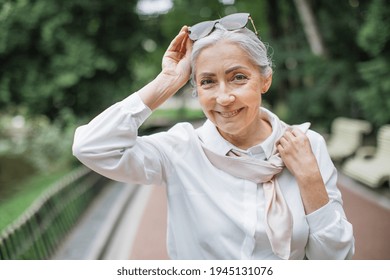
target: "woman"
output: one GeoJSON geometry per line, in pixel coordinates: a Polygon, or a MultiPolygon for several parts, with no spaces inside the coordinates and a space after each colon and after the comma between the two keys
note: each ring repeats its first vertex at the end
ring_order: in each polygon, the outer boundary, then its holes
{"type": "Polygon", "coordinates": [[[340,193],[336,186],[337,172],[327,153],[324,140],[320,135],[308,129],[308,124],[289,126],[279,120],[275,114],[261,107],[261,97],[270,87],[272,79],[272,70],[265,46],[254,33],[245,27],[250,18],[249,14],[239,13],[215,21],[203,22],[190,28],[184,26],[168,48],[162,60],[162,71],[155,79],[137,92],[107,109],[88,124],[77,129],[75,135],[73,153],[82,163],[99,173],[115,180],[140,184],[166,185],[168,201],[168,252],[172,259],[345,259],[353,257],[354,241],[352,227],[345,217],[340,193]],[[190,76],[207,120],[198,130],[188,123],[178,123],[168,131],[138,138],[137,130],[150,114],[188,82],[190,76]]]}

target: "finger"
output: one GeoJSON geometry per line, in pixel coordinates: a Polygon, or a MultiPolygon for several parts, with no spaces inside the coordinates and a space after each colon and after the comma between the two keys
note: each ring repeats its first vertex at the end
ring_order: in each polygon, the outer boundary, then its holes
{"type": "Polygon", "coordinates": [[[187,31],[186,44],[186,49],[190,51],[190,52],[192,51],[192,47],[194,43],[189,37],[189,33],[187,31]]]}
{"type": "Polygon", "coordinates": [[[292,134],[297,137],[300,136],[302,136],[304,134],[302,130],[297,127],[294,127],[291,131],[292,134]]]}
{"type": "Polygon", "coordinates": [[[182,31],[188,34],[189,32],[189,27],[186,25],[182,26],[182,27],[180,31],[181,33],[182,31]]]}
{"type": "MultiPolygon", "coordinates": [[[[285,133],[283,133],[281,137],[276,141],[275,145],[278,146],[280,143],[281,140],[283,140],[281,139],[285,137],[285,133]]],[[[285,138],[284,140],[286,140],[285,138]]]]}
{"type": "Polygon", "coordinates": [[[188,37],[188,27],[184,26],[183,26],[178,34],[171,42],[168,48],[168,51],[172,51],[177,52],[181,50],[182,49],[183,41],[185,41],[188,37]]]}
{"type": "Polygon", "coordinates": [[[185,54],[187,50],[187,43],[189,39],[189,37],[187,36],[185,37],[184,37],[181,43],[180,50],[181,53],[185,54]]]}
{"type": "Polygon", "coordinates": [[[286,141],[290,141],[295,137],[293,133],[292,134],[292,130],[288,129],[288,131],[287,129],[283,135],[283,139],[284,137],[286,141]]]}
{"type": "Polygon", "coordinates": [[[189,60],[192,52],[192,44],[193,44],[191,40],[190,40],[188,36],[184,41],[183,41],[181,50],[179,51],[180,55],[180,58],[184,60],[189,60]]]}
{"type": "Polygon", "coordinates": [[[289,143],[289,142],[283,135],[279,140],[277,145],[279,146],[279,145],[283,147],[281,148],[286,148],[289,143]]]}
{"type": "Polygon", "coordinates": [[[278,151],[280,155],[284,155],[285,151],[284,147],[279,143],[278,145],[277,143],[276,149],[277,147],[277,151],[278,151]]]}

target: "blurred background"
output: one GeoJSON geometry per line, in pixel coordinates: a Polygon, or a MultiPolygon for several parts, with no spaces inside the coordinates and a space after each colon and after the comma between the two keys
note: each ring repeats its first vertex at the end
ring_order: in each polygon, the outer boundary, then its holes
{"type": "MultiPolygon", "coordinates": [[[[126,192],[123,208],[117,209],[116,217],[122,216],[126,208],[138,195],[146,206],[154,191],[147,194],[140,194],[136,185],[133,191],[103,179],[80,166],[71,153],[72,140],[75,127],[87,122],[104,109],[134,92],[154,78],[161,68],[161,58],[171,40],[183,26],[221,17],[236,12],[250,12],[262,41],[267,42],[274,64],[273,85],[264,98],[265,106],[270,108],[288,123],[313,122],[311,127],[330,139],[333,121],[339,117],[362,120],[370,124],[370,130],[360,138],[359,145],[377,145],[377,135],[382,127],[390,123],[390,6],[387,0],[360,1],[356,0],[149,0],[98,0],[94,1],[70,0],[0,0],[0,237],[0,259],[15,258],[51,258],[77,225],[81,225],[80,219],[95,204],[107,203],[106,212],[126,192]]],[[[358,199],[368,198],[367,207],[374,212],[367,217],[367,221],[379,223],[371,226],[373,232],[360,233],[362,249],[356,258],[371,259],[390,258],[390,246],[384,240],[390,231],[388,178],[373,188],[364,182],[347,177],[341,185],[348,208],[346,212],[360,225],[365,203],[358,199]],[[367,240],[382,240],[379,244],[367,244],[367,240]]],[[[183,120],[200,121],[203,115],[191,93],[191,89],[188,85],[162,108],[156,111],[144,126],[142,133],[149,133],[183,120]]],[[[334,162],[340,169],[348,156],[334,162]]],[[[107,248],[107,243],[102,244],[93,246],[107,248]]],[[[388,157],[382,165],[390,166],[388,157]]],[[[111,230],[105,238],[113,235],[111,230]]]]}

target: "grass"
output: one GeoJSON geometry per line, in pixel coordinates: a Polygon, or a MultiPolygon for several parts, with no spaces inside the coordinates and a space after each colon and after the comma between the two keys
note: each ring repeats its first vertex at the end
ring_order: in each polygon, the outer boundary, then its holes
{"type": "Polygon", "coordinates": [[[49,174],[39,174],[35,175],[23,182],[20,186],[19,191],[11,196],[4,200],[0,200],[0,233],[10,224],[18,218],[46,189],[69,172],[70,172],[70,169],[61,170],[55,171],[49,174]]]}

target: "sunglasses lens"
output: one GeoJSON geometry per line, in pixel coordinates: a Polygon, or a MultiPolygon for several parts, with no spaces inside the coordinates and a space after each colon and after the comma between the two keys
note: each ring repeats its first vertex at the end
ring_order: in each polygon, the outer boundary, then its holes
{"type": "Polygon", "coordinates": [[[232,14],[224,17],[219,20],[220,24],[224,26],[227,30],[234,30],[239,29],[245,27],[248,21],[249,15],[248,13],[235,13],[237,14],[232,14]]]}
{"type": "Polygon", "coordinates": [[[189,32],[190,32],[189,36],[191,40],[197,40],[201,38],[206,37],[211,32],[214,27],[215,23],[215,21],[204,21],[206,22],[202,22],[190,27],[189,32]]]}
{"type": "MultiPolygon", "coordinates": [[[[189,38],[194,41],[198,40],[209,35],[212,31],[214,27],[217,22],[221,24],[225,28],[228,30],[235,30],[240,29],[245,27],[248,21],[250,14],[248,13],[236,13],[224,17],[218,20],[212,21],[207,21],[199,23],[189,28],[189,38]]],[[[257,35],[257,30],[256,33],[257,35]]]]}

